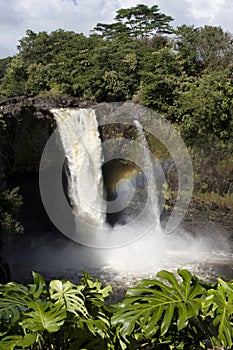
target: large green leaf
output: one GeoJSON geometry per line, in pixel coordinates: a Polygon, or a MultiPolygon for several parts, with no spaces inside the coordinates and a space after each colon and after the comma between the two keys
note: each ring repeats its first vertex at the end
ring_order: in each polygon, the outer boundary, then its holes
{"type": "Polygon", "coordinates": [[[200,284],[198,279],[185,270],[179,270],[178,273],[182,280],[180,283],[173,273],[163,270],[157,274],[159,278],[166,281],[157,280],[142,280],[136,288],[129,289],[123,302],[119,304],[119,310],[112,316],[112,325],[121,325],[121,333],[123,336],[130,335],[139,324],[145,334],[146,338],[149,338],[159,331],[161,336],[167,333],[172,322],[176,322],[178,331],[186,327],[189,319],[197,316],[201,306],[201,295],[206,291],[200,284]]]}
{"type": "Polygon", "coordinates": [[[212,308],[209,314],[213,317],[213,324],[217,329],[217,333],[218,331],[217,337],[212,337],[213,343],[218,346],[222,346],[231,348],[233,343],[233,282],[226,282],[219,278],[218,281],[218,286],[216,290],[213,289],[209,291],[210,298],[206,300],[210,300],[211,304],[209,303],[205,305],[212,308]]]}
{"type": "Polygon", "coordinates": [[[20,317],[20,313],[28,309],[28,305],[32,300],[31,296],[28,295],[28,291],[27,287],[23,286],[23,285],[12,282],[0,286],[0,318],[5,321],[12,323],[15,323],[20,317]]]}
{"type": "Polygon", "coordinates": [[[77,316],[84,315],[82,316],[87,316],[88,314],[84,301],[84,297],[81,291],[85,288],[82,286],[77,286],[68,281],[67,281],[54,280],[50,282],[49,289],[51,299],[55,301],[55,305],[59,305],[77,316]]]}
{"type": "Polygon", "coordinates": [[[25,318],[20,324],[24,329],[35,332],[43,332],[45,329],[49,332],[57,332],[64,323],[66,318],[66,310],[59,305],[55,305],[48,301],[38,300],[30,303],[30,308],[33,310],[25,313],[25,318]]]}
{"type": "Polygon", "coordinates": [[[108,296],[112,290],[111,286],[107,285],[106,287],[102,287],[102,283],[98,280],[92,280],[88,273],[84,272],[84,276],[81,281],[81,282],[84,287],[85,304],[89,313],[89,317],[88,321],[83,318],[79,321],[86,325],[91,333],[100,335],[102,337],[108,337],[110,332],[110,317],[112,313],[111,308],[106,305],[104,301],[107,296],[108,296]]]}
{"type": "Polygon", "coordinates": [[[11,323],[15,323],[20,317],[21,313],[29,309],[29,303],[34,300],[40,297],[42,293],[46,291],[46,285],[44,279],[37,273],[33,272],[34,284],[29,284],[28,287],[18,283],[12,282],[0,286],[0,318],[11,323]]]}
{"type": "Polygon", "coordinates": [[[88,273],[86,272],[84,272],[84,276],[81,281],[83,286],[85,287],[84,289],[85,295],[87,298],[91,297],[93,302],[94,297],[97,300],[104,301],[105,298],[109,296],[109,295],[112,291],[112,287],[109,285],[108,285],[103,288],[102,289],[102,284],[97,278],[94,282],[88,273]]]}
{"type": "Polygon", "coordinates": [[[29,294],[31,294],[32,295],[34,299],[38,299],[43,293],[46,293],[46,285],[45,281],[41,275],[33,271],[32,273],[34,281],[34,284],[29,284],[29,294]]]}
{"type": "Polygon", "coordinates": [[[5,337],[1,340],[0,341],[0,350],[14,350],[16,346],[17,348],[19,347],[23,349],[28,349],[29,347],[30,346],[34,344],[36,339],[36,336],[32,334],[27,334],[23,337],[19,335],[14,335],[5,337]]]}

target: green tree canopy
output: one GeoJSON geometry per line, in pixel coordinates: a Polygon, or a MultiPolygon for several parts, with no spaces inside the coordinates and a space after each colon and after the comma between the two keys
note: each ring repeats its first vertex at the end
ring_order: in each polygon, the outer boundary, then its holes
{"type": "Polygon", "coordinates": [[[203,74],[201,77],[180,81],[180,86],[175,98],[173,106],[170,107],[170,112],[174,119],[180,124],[185,136],[190,138],[194,138],[198,136],[205,137],[209,135],[215,135],[222,139],[227,139],[232,136],[233,126],[233,116],[232,112],[233,102],[233,83],[230,70],[223,71],[215,71],[203,74]]]}
{"type": "Polygon", "coordinates": [[[117,10],[114,24],[97,24],[96,29],[89,37],[79,33],[59,29],[50,33],[44,32],[35,33],[31,30],[27,31],[25,36],[19,41],[19,53],[12,58],[0,61],[1,96],[32,95],[52,96],[63,95],[75,96],[84,99],[91,99],[98,102],[105,101],[123,101],[132,99],[154,109],[176,123],[188,135],[200,135],[213,134],[223,139],[230,137],[232,126],[232,115],[233,83],[232,79],[233,41],[232,35],[219,27],[207,26],[197,28],[185,25],[178,27],[173,38],[163,34],[172,32],[170,25],[172,18],[160,12],[157,5],[150,7],[140,4],[130,8],[117,10]]]}
{"type": "Polygon", "coordinates": [[[22,38],[18,47],[19,51],[18,55],[14,57],[10,65],[6,71],[2,86],[2,94],[7,96],[16,95],[34,95],[44,91],[49,91],[54,90],[62,93],[66,93],[78,96],[82,96],[86,87],[85,82],[87,81],[85,76],[90,67],[91,53],[93,48],[99,39],[95,37],[88,38],[81,34],[70,31],[57,30],[49,34],[45,32],[40,32],[37,34],[30,30],[28,30],[25,37],[22,38]]]}
{"type": "Polygon", "coordinates": [[[232,64],[233,54],[233,36],[228,32],[224,32],[221,27],[211,26],[207,26],[196,28],[193,26],[182,25],[176,29],[175,49],[176,49],[180,60],[182,61],[187,73],[191,75],[196,75],[205,69],[210,70],[214,70],[226,68],[230,64],[232,64]]]}
{"type": "Polygon", "coordinates": [[[171,34],[173,30],[169,23],[173,20],[173,18],[164,14],[159,11],[158,5],[156,5],[149,7],[143,4],[139,4],[135,6],[130,8],[118,10],[115,18],[116,22],[112,24],[106,24],[98,23],[94,30],[95,31],[100,33],[103,37],[108,39],[113,38],[117,35],[128,35],[137,38],[147,37],[152,35],[155,33],[171,34]]]}
{"type": "Polygon", "coordinates": [[[102,37],[109,40],[113,39],[117,37],[121,37],[126,38],[130,35],[130,30],[124,24],[120,22],[115,22],[117,23],[108,24],[98,23],[95,27],[92,32],[95,33],[100,33],[102,37]]]}
{"type": "Polygon", "coordinates": [[[12,58],[10,57],[5,57],[7,58],[0,59],[0,83],[1,83],[4,76],[6,72],[6,70],[10,63],[12,58]]]}

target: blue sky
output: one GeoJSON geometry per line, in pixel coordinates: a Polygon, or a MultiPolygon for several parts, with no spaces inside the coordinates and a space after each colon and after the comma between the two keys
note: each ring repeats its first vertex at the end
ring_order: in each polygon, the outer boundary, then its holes
{"type": "Polygon", "coordinates": [[[33,0],[0,0],[0,58],[5,57],[17,53],[17,47],[18,41],[25,33],[26,29],[31,29],[36,32],[41,31],[46,31],[50,32],[59,28],[81,32],[88,35],[90,30],[99,22],[107,23],[111,23],[118,9],[134,6],[139,3],[143,3],[149,6],[158,5],[161,11],[175,19],[173,23],[174,26],[185,24],[200,26],[207,24],[220,26],[233,33],[233,0],[156,0],[158,1],[146,0],[137,1],[131,0],[33,0]]]}

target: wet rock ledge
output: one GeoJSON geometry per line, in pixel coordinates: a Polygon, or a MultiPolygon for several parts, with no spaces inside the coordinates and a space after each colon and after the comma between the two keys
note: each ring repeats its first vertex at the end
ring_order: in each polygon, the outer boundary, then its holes
{"type": "Polygon", "coordinates": [[[23,113],[21,112],[29,111],[33,113],[36,117],[40,118],[48,115],[51,108],[55,108],[61,107],[65,108],[72,107],[87,108],[94,104],[93,101],[88,100],[82,101],[80,99],[73,97],[69,97],[65,98],[61,97],[46,97],[42,98],[38,97],[29,97],[19,96],[21,97],[4,98],[0,98],[0,113],[4,116],[11,116],[17,118],[23,113]]]}

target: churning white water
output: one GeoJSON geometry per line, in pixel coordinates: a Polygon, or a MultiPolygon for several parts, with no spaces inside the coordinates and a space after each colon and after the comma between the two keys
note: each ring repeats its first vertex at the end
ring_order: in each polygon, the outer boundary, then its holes
{"type": "MultiPolygon", "coordinates": [[[[188,267],[197,262],[205,261],[207,251],[209,257],[215,246],[214,243],[205,237],[192,237],[183,230],[178,228],[175,233],[168,235],[164,234],[159,221],[159,212],[153,168],[150,152],[142,126],[139,121],[134,121],[139,135],[139,139],[144,155],[144,172],[148,185],[148,199],[142,212],[133,220],[125,225],[116,224],[113,228],[106,224],[107,204],[104,199],[104,191],[102,173],[102,151],[95,111],[90,109],[52,109],[56,120],[61,141],[65,156],[68,181],[68,193],[77,224],[77,242],[96,249],[93,258],[93,263],[97,265],[101,262],[102,266],[109,266],[115,270],[126,272],[131,271],[157,271],[162,268],[179,267],[180,265],[188,267]]],[[[132,198],[132,193],[135,189],[132,183],[121,191],[121,186],[119,182],[118,197],[124,192],[128,192],[127,199],[132,198]]],[[[120,200],[121,205],[126,201],[120,200]]]]}

